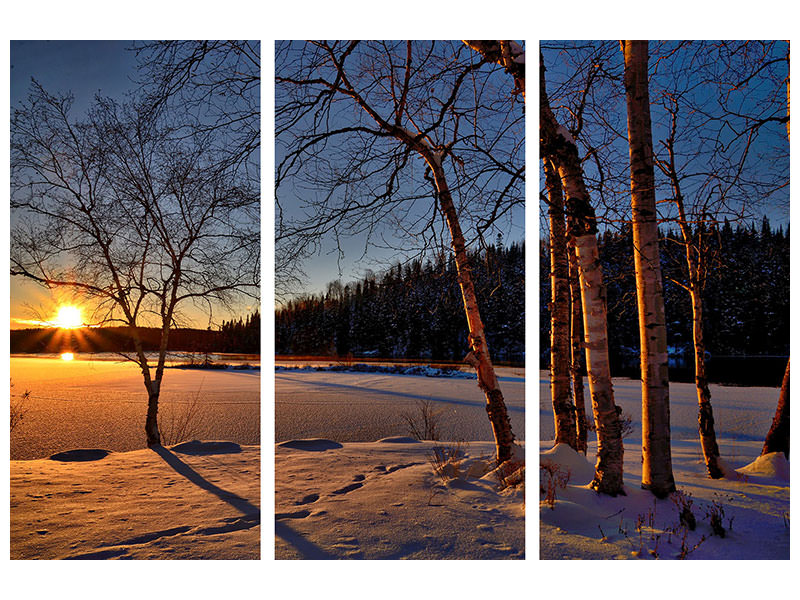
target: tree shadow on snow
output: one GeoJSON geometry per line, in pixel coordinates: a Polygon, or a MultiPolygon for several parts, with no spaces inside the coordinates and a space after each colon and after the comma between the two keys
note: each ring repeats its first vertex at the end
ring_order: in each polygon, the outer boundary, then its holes
{"type": "Polygon", "coordinates": [[[280,520],[276,518],[275,525],[275,529],[276,537],[279,537],[296,549],[302,559],[319,560],[328,560],[340,558],[335,555],[331,554],[305,538],[300,534],[280,520]]]}
{"type": "Polygon", "coordinates": [[[199,487],[215,495],[222,500],[226,502],[245,515],[260,515],[260,508],[252,504],[246,499],[227,491],[208,481],[190,466],[183,461],[168,449],[161,446],[155,446],[150,448],[155,452],[171,467],[178,473],[199,487]]]}

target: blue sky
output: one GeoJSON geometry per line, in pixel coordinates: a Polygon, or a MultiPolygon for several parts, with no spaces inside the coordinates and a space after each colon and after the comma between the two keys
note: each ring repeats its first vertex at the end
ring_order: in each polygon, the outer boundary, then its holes
{"type": "Polygon", "coordinates": [[[71,91],[75,97],[74,111],[85,112],[96,93],[118,98],[133,87],[131,79],[135,74],[136,61],[134,53],[126,50],[134,42],[128,41],[11,41],[11,109],[26,97],[30,86],[31,78],[35,78],[48,91],[71,91]]]}

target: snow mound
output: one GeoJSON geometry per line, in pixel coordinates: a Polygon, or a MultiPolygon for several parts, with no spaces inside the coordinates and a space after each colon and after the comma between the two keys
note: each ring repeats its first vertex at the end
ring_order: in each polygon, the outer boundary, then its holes
{"type": "Polygon", "coordinates": [[[735,471],[748,477],[771,479],[789,482],[790,476],[790,465],[782,451],[759,456],[756,460],[745,466],[735,471]]]}
{"type": "Polygon", "coordinates": [[[171,451],[192,455],[227,454],[240,453],[242,450],[240,445],[236,443],[228,441],[205,441],[194,440],[183,442],[170,447],[171,451]]]}
{"type": "Polygon", "coordinates": [[[395,436],[393,437],[387,437],[377,440],[376,444],[377,443],[389,443],[408,444],[412,444],[421,443],[420,441],[411,437],[405,436],[395,436]]]}
{"type": "Polygon", "coordinates": [[[84,462],[101,460],[110,454],[110,451],[102,449],[75,449],[61,452],[52,455],[48,458],[51,460],[63,462],[84,462]]]}
{"type": "Polygon", "coordinates": [[[333,449],[341,449],[343,446],[339,443],[331,440],[319,438],[312,439],[300,439],[284,441],[277,444],[278,447],[286,448],[309,451],[323,451],[333,449]]]}
{"type": "Polygon", "coordinates": [[[557,465],[561,471],[570,473],[570,483],[574,485],[581,485],[588,484],[594,478],[594,468],[583,455],[579,453],[566,444],[559,443],[549,450],[540,452],[540,464],[557,465]]]}

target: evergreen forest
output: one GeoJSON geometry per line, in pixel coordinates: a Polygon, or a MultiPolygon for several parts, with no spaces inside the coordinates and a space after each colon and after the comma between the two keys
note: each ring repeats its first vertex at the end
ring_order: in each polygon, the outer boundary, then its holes
{"type": "MultiPolygon", "coordinates": [[[[368,272],[361,280],[345,284],[335,281],[328,284],[326,292],[294,298],[276,309],[276,355],[401,358],[461,361],[469,349],[467,326],[454,260],[442,256],[424,262],[416,258],[403,264],[398,263],[379,274],[368,272]]],[[[524,360],[525,295],[524,290],[524,244],[513,243],[505,248],[500,239],[497,244],[470,253],[473,275],[490,351],[494,361],[519,362],[524,360]]]]}
{"type": "MultiPolygon", "coordinates": [[[[705,339],[709,377],[714,382],[747,385],[780,385],[789,352],[789,232],[782,227],[774,227],[765,216],[759,227],[754,223],[735,225],[726,220],[718,226],[710,224],[705,231],[707,267],[703,290],[705,339]]],[[[639,348],[632,233],[629,223],[616,230],[608,229],[598,235],[598,243],[606,290],[608,317],[609,346],[613,375],[638,378],[639,348]]],[[[687,278],[683,243],[678,231],[661,229],[660,241],[669,355],[670,377],[671,381],[693,381],[691,304],[688,292],[680,286],[687,278]]],[[[549,358],[550,288],[547,241],[540,243],[540,367],[547,368],[549,358]]]]}

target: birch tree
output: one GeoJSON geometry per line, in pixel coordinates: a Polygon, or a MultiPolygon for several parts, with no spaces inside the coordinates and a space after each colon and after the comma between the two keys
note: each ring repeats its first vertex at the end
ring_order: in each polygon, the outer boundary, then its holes
{"type": "Polygon", "coordinates": [[[685,290],[690,298],[695,379],[698,401],[698,426],[702,450],[709,474],[713,478],[723,477],[725,470],[716,439],[706,365],[706,348],[704,328],[704,291],[708,272],[712,265],[715,229],[723,217],[745,220],[777,193],[787,182],[778,162],[761,160],[756,146],[768,126],[782,122],[781,78],[778,70],[783,60],[770,42],[702,42],[697,43],[670,43],[656,49],[660,64],[658,99],[653,103],[663,114],[662,126],[667,132],[660,144],[663,155],[659,157],[657,147],[655,162],[667,182],[671,196],[665,199],[667,219],[679,227],[681,250],[684,275],[682,281],[673,277],[672,282],[685,290]],[[677,49],[681,50],[681,57],[674,56],[677,49]]]}
{"type": "Polygon", "coordinates": [[[519,102],[505,95],[491,94],[485,83],[492,61],[478,57],[460,42],[315,42],[305,44],[279,43],[276,54],[277,220],[276,244],[304,248],[307,254],[317,251],[325,239],[340,240],[342,236],[361,236],[367,246],[378,236],[385,245],[421,240],[424,247],[436,234],[437,212],[444,221],[455,261],[469,332],[469,351],[464,360],[475,368],[494,436],[499,464],[512,457],[514,436],[490,354],[474,288],[462,221],[470,219],[479,237],[523,199],[519,192],[524,179],[524,166],[519,163],[521,118],[519,102]],[[309,201],[307,219],[286,209],[295,197],[299,180],[315,187],[318,197],[309,201]],[[404,233],[402,242],[391,241],[379,233],[388,221],[404,233]]]}
{"type": "Polygon", "coordinates": [[[570,387],[570,302],[569,271],[561,180],[554,164],[546,157],[543,162],[549,201],[549,239],[551,298],[550,373],[550,384],[555,426],[555,444],[564,443],[577,450],[577,432],[575,407],[572,402],[570,387]]]}
{"type": "Polygon", "coordinates": [[[641,354],[642,400],[642,487],[651,491],[659,498],[665,497],[675,489],[672,471],[670,439],[669,387],[666,327],[659,250],[648,80],[648,42],[628,40],[621,42],[625,60],[625,82],[630,158],[633,236],[641,354]]]}
{"type": "Polygon", "coordinates": [[[622,476],[623,470],[623,448],[618,408],[614,401],[609,362],[606,310],[602,274],[597,246],[597,226],[596,217],[585,185],[577,147],[574,139],[567,129],[557,122],[549,105],[545,80],[544,60],[540,56],[540,155],[556,164],[567,198],[566,203],[570,226],[570,234],[574,240],[580,278],[586,358],[593,412],[597,430],[598,452],[592,488],[600,492],[614,496],[624,492],[622,476]]]}
{"type": "Polygon", "coordinates": [[[570,239],[567,246],[568,256],[570,297],[570,372],[575,410],[576,432],[576,449],[586,455],[588,447],[588,430],[585,404],[583,374],[583,336],[579,265],[574,240],[570,239]]]}
{"type": "Polygon", "coordinates": [[[93,324],[123,324],[129,329],[135,352],[125,356],[139,365],[148,397],[145,424],[146,445],[159,446],[158,407],[171,328],[186,320],[184,309],[190,306],[210,316],[213,307],[228,306],[239,298],[258,298],[259,264],[258,192],[238,177],[235,162],[214,150],[213,132],[176,132],[166,113],[132,101],[123,105],[99,97],[85,121],[70,117],[72,98],[68,95],[52,95],[35,83],[28,102],[13,113],[11,125],[11,208],[16,218],[11,234],[11,273],[50,288],[67,288],[79,294],[94,311],[93,324]],[[142,325],[160,328],[160,345],[155,359],[145,353],[137,331],[142,325]]]}

